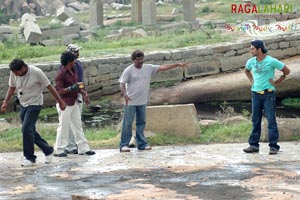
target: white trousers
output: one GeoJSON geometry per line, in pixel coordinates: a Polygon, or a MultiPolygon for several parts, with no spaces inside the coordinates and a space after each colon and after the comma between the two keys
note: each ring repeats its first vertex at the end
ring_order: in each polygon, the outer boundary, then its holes
{"type": "Polygon", "coordinates": [[[65,110],[61,110],[58,104],[56,104],[56,107],[58,111],[59,120],[59,124],[57,130],[56,142],[54,146],[55,152],[57,154],[63,153],[65,148],[68,144],[69,139],[70,129],[74,135],[75,141],[77,145],[79,154],[82,154],[90,150],[88,143],[83,131],[81,119],[81,115],[80,106],[79,107],[77,100],[73,106],[66,106],[65,110]]]}
{"type": "MultiPolygon", "coordinates": [[[[68,144],[65,149],[65,150],[70,151],[77,150],[77,146],[75,140],[74,133],[73,135],[72,129],[70,129],[69,138],[68,144]]],[[[83,103],[83,98],[81,94],[78,94],[78,96],[77,100],[81,101],[81,103],[76,104],[79,105],[80,111],[82,115],[83,103]]]]}

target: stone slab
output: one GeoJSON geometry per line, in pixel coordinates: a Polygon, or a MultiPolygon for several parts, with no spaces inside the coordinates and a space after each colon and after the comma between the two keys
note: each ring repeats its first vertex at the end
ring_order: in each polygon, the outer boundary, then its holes
{"type": "MultiPolygon", "coordinates": [[[[197,117],[197,112],[194,104],[185,104],[181,105],[171,105],[149,106],[147,107],[146,118],[146,126],[145,131],[150,131],[156,133],[165,133],[178,136],[187,137],[198,137],[200,133],[200,129],[197,117]]],[[[133,128],[136,126],[134,124],[133,128]]]]}

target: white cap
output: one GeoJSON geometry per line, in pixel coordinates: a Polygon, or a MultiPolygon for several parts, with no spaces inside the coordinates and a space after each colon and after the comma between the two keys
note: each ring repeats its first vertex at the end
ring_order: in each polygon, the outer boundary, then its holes
{"type": "Polygon", "coordinates": [[[66,50],[72,52],[76,52],[80,50],[81,48],[78,46],[74,44],[71,44],[67,45],[67,46],[66,50]]]}

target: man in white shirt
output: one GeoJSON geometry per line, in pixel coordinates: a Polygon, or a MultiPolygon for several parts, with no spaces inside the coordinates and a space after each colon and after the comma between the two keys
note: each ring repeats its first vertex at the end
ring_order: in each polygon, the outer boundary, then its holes
{"type": "Polygon", "coordinates": [[[132,125],[135,115],[136,117],[136,134],[137,148],[140,150],[151,150],[152,148],[148,144],[146,139],[144,135],[144,129],[146,125],[146,105],[149,98],[149,94],[151,77],[160,71],[168,70],[177,67],[186,67],[188,63],[182,63],[159,65],[147,64],[143,64],[144,54],[141,50],[135,50],[131,56],[133,63],[124,70],[119,80],[120,86],[121,91],[124,96],[125,100],[125,109],[121,136],[120,147],[120,152],[131,152],[128,146],[132,136],[132,125]]]}
{"type": "Polygon", "coordinates": [[[33,165],[36,161],[36,157],[34,154],[34,143],[42,150],[46,157],[46,163],[52,162],[51,161],[53,149],[39,134],[36,129],[36,122],[39,116],[40,111],[43,104],[43,89],[46,87],[55,98],[57,101],[61,109],[63,110],[67,107],[64,101],[63,101],[42,70],[34,66],[28,66],[23,60],[19,59],[14,59],[9,66],[11,71],[9,81],[9,87],[5,98],[1,107],[1,112],[5,112],[7,108],[9,100],[10,100],[16,90],[17,90],[17,94],[20,104],[20,116],[22,123],[23,147],[23,151],[25,159],[22,166],[29,166],[33,165]]]}

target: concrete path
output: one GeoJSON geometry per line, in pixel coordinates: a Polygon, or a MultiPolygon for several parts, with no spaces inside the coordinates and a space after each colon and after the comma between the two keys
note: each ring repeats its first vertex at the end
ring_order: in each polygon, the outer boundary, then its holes
{"type": "Polygon", "coordinates": [[[249,145],[245,144],[223,144],[176,146],[156,146],[150,151],[139,151],[135,149],[129,153],[121,153],[116,149],[97,150],[95,156],[87,156],[71,155],[67,158],[53,158],[52,164],[44,164],[45,158],[41,152],[37,152],[38,157],[36,166],[25,168],[20,166],[22,156],[21,152],[0,154],[0,179],[0,199],[105,199],[112,200],[116,199],[141,200],[155,199],[159,200],[182,199],[194,200],[203,199],[264,199],[300,199],[300,145],[297,141],[280,143],[281,149],[278,155],[268,155],[268,144],[262,142],[260,153],[254,154],[246,154],[241,150],[249,145]]]}

